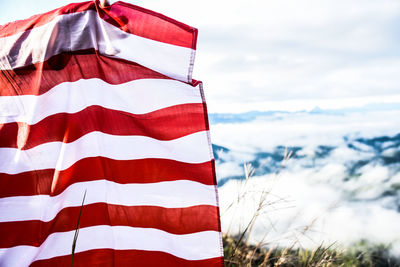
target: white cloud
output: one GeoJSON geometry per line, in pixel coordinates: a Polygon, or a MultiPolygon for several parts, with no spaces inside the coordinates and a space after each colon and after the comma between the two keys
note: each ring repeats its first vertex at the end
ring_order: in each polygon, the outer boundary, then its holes
{"type": "MultiPolygon", "coordinates": [[[[278,145],[301,147],[294,158],[289,161],[279,175],[262,173],[247,182],[246,188],[242,188],[242,182],[231,179],[220,188],[221,211],[225,210],[233,203],[232,211],[224,212],[222,218],[223,230],[234,234],[243,229],[254,213],[260,198],[260,191],[264,190],[268,193],[266,199],[267,205],[255,224],[250,241],[257,242],[262,240],[273,245],[279,244],[284,246],[293,245],[305,247],[316,247],[322,243],[328,245],[334,242],[339,245],[347,246],[365,240],[373,244],[391,245],[393,255],[400,255],[400,236],[397,231],[400,215],[398,208],[400,195],[396,189],[400,183],[399,164],[387,165],[378,157],[385,156],[390,157],[396,155],[396,140],[388,141],[382,138],[382,152],[364,138],[398,135],[400,122],[400,110],[386,111],[345,112],[341,114],[319,114],[297,113],[268,116],[245,123],[212,125],[212,139],[217,144],[243,151],[248,156],[250,152],[273,152],[278,145]],[[247,192],[246,196],[238,203],[234,203],[237,200],[237,192],[247,192]],[[331,150],[324,155],[317,155],[322,145],[331,150]]],[[[237,155],[228,159],[237,165],[224,163],[223,169],[233,165],[235,170],[245,161],[249,161],[237,155]]],[[[244,173],[237,171],[236,176],[244,173]]],[[[271,162],[265,166],[272,166],[271,162]]]]}
{"type": "MultiPolygon", "coordinates": [[[[392,136],[398,133],[400,122],[400,111],[389,111],[373,112],[365,111],[352,113],[327,115],[328,114],[317,114],[297,113],[269,116],[245,123],[228,123],[211,125],[211,136],[213,143],[237,150],[242,151],[266,151],[271,150],[278,145],[287,146],[301,146],[314,148],[319,145],[334,146],[339,146],[339,148],[333,151],[332,160],[340,159],[351,161],[352,159],[360,157],[360,153],[341,145],[344,144],[344,135],[350,138],[361,137],[372,137],[385,135],[392,136]]],[[[362,143],[357,145],[362,149],[362,143]]]]}
{"type": "Polygon", "coordinates": [[[261,241],[274,245],[279,244],[285,246],[292,245],[311,248],[324,244],[329,245],[333,243],[339,245],[348,246],[366,240],[372,244],[384,244],[393,246],[393,252],[397,255],[400,244],[400,237],[397,233],[398,223],[400,219],[400,214],[394,209],[387,209],[378,202],[357,202],[349,201],[344,198],[343,192],[336,187],[324,182],[327,178],[337,175],[342,176],[342,170],[334,167],[329,173],[319,172],[311,169],[294,172],[284,172],[279,175],[267,175],[250,179],[243,189],[243,181],[231,180],[220,189],[220,193],[223,231],[229,232],[234,235],[243,230],[249,222],[257,208],[262,190],[268,192],[262,214],[257,219],[250,237],[250,241],[256,243],[261,241]],[[243,192],[248,192],[237,202],[237,196],[243,192]]]}

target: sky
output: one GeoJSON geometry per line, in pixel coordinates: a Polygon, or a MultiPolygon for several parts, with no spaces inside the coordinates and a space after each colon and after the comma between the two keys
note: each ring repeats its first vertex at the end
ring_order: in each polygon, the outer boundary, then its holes
{"type": "MultiPolygon", "coordinates": [[[[231,1],[223,0],[215,1],[207,0],[190,2],[181,0],[162,1],[158,0],[129,0],[128,2],[162,13],[199,29],[198,45],[193,77],[204,82],[207,101],[210,112],[243,112],[253,110],[310,110],[317,106],[326,109],[332,109],[353,106],[361,106],[371,103],[400,103],[400,0],[355,0],[351,1],[341,0],[265,0],[231,1]]],[[[26,18],[34,14],[48,11],[70,2],[66,0],[19,0],[7,1],[1,0],[0,23],[26,18]]]]}

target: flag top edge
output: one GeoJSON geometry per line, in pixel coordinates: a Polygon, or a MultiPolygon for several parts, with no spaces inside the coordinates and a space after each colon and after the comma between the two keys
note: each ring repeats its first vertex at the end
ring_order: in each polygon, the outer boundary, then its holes
{"type": "MultiPolygon", "coordinates": [[[[188,48],[196,49],[198,29],[181,22],[162,14],[133,4],[117,1],[110,5],[103,8],[100,5],[99,0],[95,0],[93,1],[89,1],[69,4],[44,13],[33,15],[28,18],[9,22],[0,26],[0,38],[11,36],[46,24],[50,22],[58,16],[77,13],[92,10],[96,11],[102,18],[107,14],[112,7],[120,6],[132,9],[162,20],[171,24],[192,35],[192,41],[183,43],[176,41],[174,42],[149,38],[150,39],[188,48]]],[[[111,22],[115,26],[119,26],[111,22]]]]}

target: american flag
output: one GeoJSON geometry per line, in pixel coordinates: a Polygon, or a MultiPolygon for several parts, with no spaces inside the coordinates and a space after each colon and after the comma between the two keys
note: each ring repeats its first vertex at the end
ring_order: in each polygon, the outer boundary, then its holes
{"type": "Polygon", "coordinates": [[[201,82],[191,79],[196,48],[197,30],[163,15],[123,2],[102,6],[97,0],[68,5],[41,15],[0,26],[0,266],[70,266],[75,232],[79,228],[73,261],[73,266],[223,266],[223,258],[214,162],[210,140],[206,106],[201,82]]]}

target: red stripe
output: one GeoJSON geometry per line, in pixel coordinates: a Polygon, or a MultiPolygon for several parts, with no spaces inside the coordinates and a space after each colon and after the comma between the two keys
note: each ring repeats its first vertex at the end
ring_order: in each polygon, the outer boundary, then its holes
{"type": "Polygon", "coordinates": [[[147,9],[127,3],[121,2],[116,3],[103,9],[99,8],[98,11],[103,19],[124,31],[130,33],[153,40],[184,47],[196,49],[198,29],[194,28],[163,15],[147,9]]]}
{"type": "Polygon", "coordinates": [[[170,44],[189,48],[196,49],[197,29],[184,24],[158,13],[130,4],[119,2],[105,8],[101,8],[98,4],[98,1],[91,1],[87,2],[70,4],[43,14],[33,16],[27,19],[9,23],[0,27],[0,38],[12,35],[30,30],[36,27],[42,26],[50,22],[57,16],[74,13],[92,10],[96,11],[105,21],[126,32],[157,41],[170,44]]]}
{"type": "MultiPolygon", "coordinates": [[[[85,205],[82,210],[82,215],[78,226],[82,228],[99,225],[122,226],[127,226],[143,228],[152,228],[159,229],[174,234],[187,234],[204,231],[219,231],[218,221],[217,219],[219,215],[217,207],[213,206],[204,205],[185,208],[167,208],[152,206],[126,206],[114,205],[103,203],[94,203],[96,204],[85,205]]],[[[0,248],[4,248],[22,245],[26,245],[38,247],[44,242],[49,235],[58,232],[72,231],[76,229],[79,214],[81,207],[71,207],[61,210],[53,220],[48,222],[39,221],[39,220],[28,221],[6,222],[0,223],[0,248]],[[19,233],[12,235],[9,233],[19,233]]]]}
{"type": "Polygon", "coordinates": [[[13,35],[17,33],[24,32],[51,22],[56,16],[67,14],[80,12],[88,10],[95,10],[95,6],[93,1],[87,1],[89,2],[75,3],[69,4],[60,8],[41,14],[35,15],[29,18],[24,20],[20,20],[8,23],[4,25],[0,26],[0,38],[13,35]]]}
{"type": "Polygon", "coordinates": [[[107,109],[100,106],[91,106],[79,112],[73,114],[65,113],[54,114],[33,125],[19,122],[0,124],[0,147],[9,147],[23,149],[29,149],[46,142],[61,141],[65,143],[69,143],[74,141],[86,134],[95,131],[101,132],[114,135],[139,135],[146,136],[160,140],[170,140],[182,137],[197,132],[207,130],[204,123],[203,110],[202,104],[183,104],[154,111],[149,113],[137,115],[121,111],[107,109]]]}
{"type": "Polygon", "coordinates": [[[98,78],[110,84],[122,84],[133,80],[150,78],[157,79],[167,79],[169,78],[154,71],[132,62],[120,59],[114,59],[108,58],[99,54],[93,49],[68,53],[64,53],[51,57],[49,60],[26,67],[12,70],[4,70],[0,71],[0,96],[31,95],[40,95],[48,91],[55,86],[64,82],[74,82],[81,79],[87,79],[98,78]]]}
{"type": "MultiPolygon", "coordinates": [[[[167,253],[155,251],[130,250],[97,249],[74,254],[74,260],[73,265],[76,267],[80,266],[85,267],[89,266],[94,267],[96,266],[101,267],[115,267],[119,266],[124,267],[130,266],[141,267],[165,267],[169,266],[180,267],[220,267],[224,266],[224,261],[223,257],[193,261],[183,259],[167,253]]],[[[65,256],[57,257],[45,260],[35,261],[30,267],[38,267],[71,266],[71,255],[67,255],[65,256]]]]}
{"type": "Polygon", "coordinates": [[[54,196],[59,194],[72,184],[79,182],[99,180],[103,179],[121,184],[132,183],[151,183],[164,181],[187,180],[195,181],[207,185],[214,185],[213,169],[212,165],[213,161],[198,164],[188,163],[165,159],[116,160],[100,157],[84,158],[77,162],[69,168],[63,171],[55,171],[54,169],[36,170],[12,175],[3,173],[0,173],[0,197],[39,195],[43,194],[54,196]]]}

